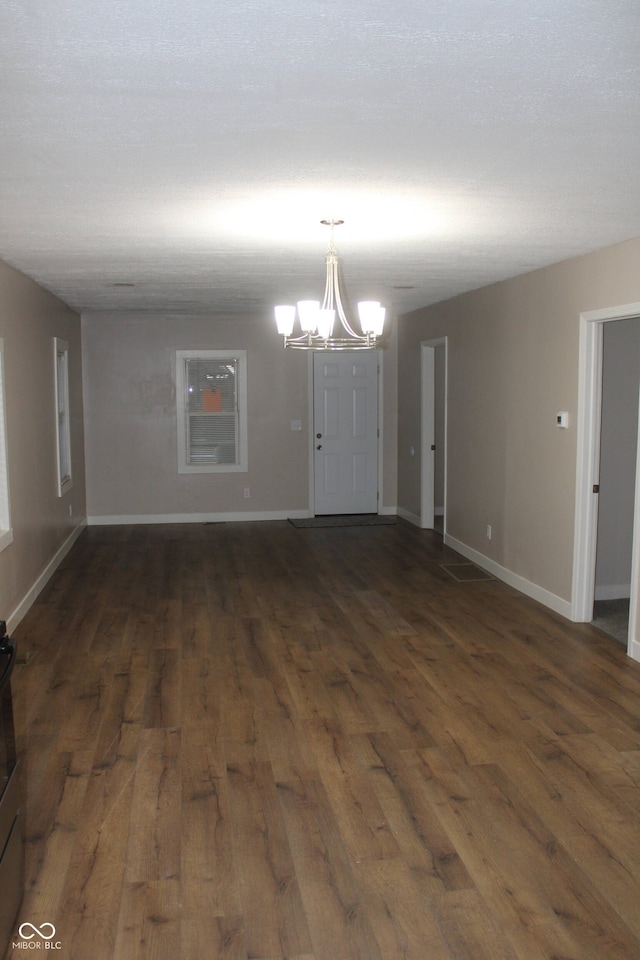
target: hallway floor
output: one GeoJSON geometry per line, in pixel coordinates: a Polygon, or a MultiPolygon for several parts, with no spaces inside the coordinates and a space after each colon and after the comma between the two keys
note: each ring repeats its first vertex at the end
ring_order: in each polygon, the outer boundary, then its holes
{"type": "Polygon", "coordinates": [[[594,606],[592,625],[596,627],[615,639],[626,648],[628,641],[630,599],[624,599],[595,601],[594,606]]]}

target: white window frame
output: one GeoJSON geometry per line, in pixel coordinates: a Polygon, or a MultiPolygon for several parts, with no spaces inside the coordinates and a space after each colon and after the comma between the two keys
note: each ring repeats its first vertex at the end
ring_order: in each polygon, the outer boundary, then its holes
{"type": "Polygon", "coordinates": [[[187,474],[248,472],[248,425],[247,402],[247,361],[246,350],[176,350],[176,394],[178,457],[178,473],[187,474]],[[186,361],[190,359],[224,361],[233,361],[236,366],[236,463],[190,464],[188,460],[188,432],[187,427],[188,409],[186,361]]]}
{"type": "Polygon", "coordinates": [[[57,492],[59,498],[63,496],[73,487],[72,470],[69,391],[69,347],[67,342],[59,338],[54,338],[55,405],[56,415],[56,464],[57,492]]]}
{"type": "Polygon", "coordinates": [[[0,552],[13,542],[13,531],[11,525],[7,447],[6,405],[5,399],[4,360],[4,342],[0,337],[0,552]]]}

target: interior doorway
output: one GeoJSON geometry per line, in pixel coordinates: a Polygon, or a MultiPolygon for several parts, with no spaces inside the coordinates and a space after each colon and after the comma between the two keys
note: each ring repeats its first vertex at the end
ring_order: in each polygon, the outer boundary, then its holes
{"type": "Polygon", "coordinates": [[[424,341],[421,345],[421,487],[420,526],[424,529],[436,529],[443,537],[446,531],[446,436],[447,396],[447,337],[424,341]]]}
{"type": "MultiPolygon", "coordinates": [[[[606,324],[623,320],[632,322],[635,332],[640,321],[640,303],[586,313],[580,317],[580,355],[577,445],[576,505],[572,607],[572,619],[583,622],[592,621],[596,589],[596,566],[598,555],[598,522],[600,491],[603,394],[604,333],[606,324]]],[[[640,625],[638,615],[638,599],[640,571],[640,437],[633,445],[628,437],[634,475],[631,480],[633,491],[631,495],[633,499],[629,613],[627,651],[635,660],[640,660],[640,625]]]]}

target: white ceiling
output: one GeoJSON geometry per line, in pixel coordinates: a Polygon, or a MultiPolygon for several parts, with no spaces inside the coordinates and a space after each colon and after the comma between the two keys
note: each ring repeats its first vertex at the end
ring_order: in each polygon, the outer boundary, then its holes
{"type": "Polygon", "coordinates": [[[219,314],[239,318],[272,317],[271,304],[322,293],[327,232],[318,222],[330,216],[346,220],[336,237],[350,297],[375,296],[397,314],[560,259],[640,235],[640,2],[634,0],[300,0],[4,0],[0,6],[0,257],[34,277],[77,309],[219,314]]]}

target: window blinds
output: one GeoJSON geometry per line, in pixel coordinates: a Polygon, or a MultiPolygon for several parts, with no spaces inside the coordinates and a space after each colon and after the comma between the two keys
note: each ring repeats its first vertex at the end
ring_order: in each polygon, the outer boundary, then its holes
{"type": "Polygon", "coordinates": [[[185,385],[187,394],[185,406],[186,453],[189,466],[238,463],[238,381],[237,358],[212,359],[196,357],[185,359],[185,385]]]}

